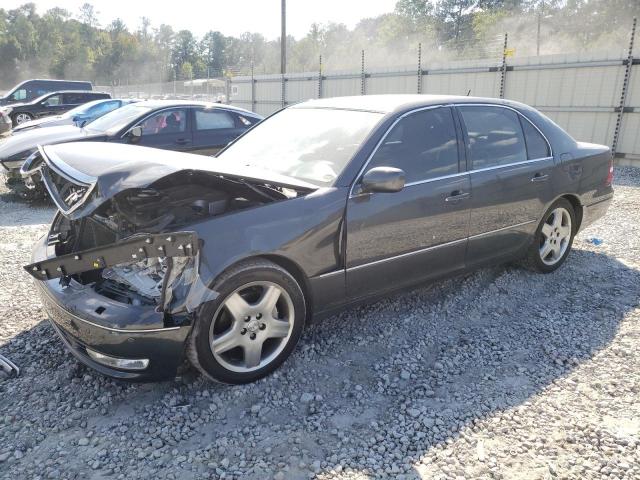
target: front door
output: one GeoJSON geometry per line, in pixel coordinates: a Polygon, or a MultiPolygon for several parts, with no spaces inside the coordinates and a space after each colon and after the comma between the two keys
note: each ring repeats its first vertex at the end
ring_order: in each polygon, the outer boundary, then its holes
{"type": "Polygon", "coordinates": [[[56,94],[50,96],[40,103],[40,110],[36,114],[36,116],[41,117],[56,115],[62,113],[66,110],[64,105],[64,101],[63,94],[56,94]]]}
{"type": "Polygon", "coordinates": [[[471,266],[490,260],[505,259],[527,247],[537,226],[545,207],[554,198],[551,180],[554,164],[548,143],[537,129],[522,115],[511,109],[498,106],[459,106],[459,110],[465,130],[472,191],[471,212],[467,265],[471,266]]]}
{"type": "Polygon", "coordinates": [[[411,113],[403,117],[384,138],[365,170],[380,166],[401,168],[406,173],[406,184],[402,191],[394,193],[378,193],[358,194],[357,183],[347,204],[346,223],[347,237],[346,256],[348,297],[354,299],[389,290],[464,268],[469,215],[470,183],[467,174],[461,171],[457,133],[451,107],[436,107],[411,113]]]}

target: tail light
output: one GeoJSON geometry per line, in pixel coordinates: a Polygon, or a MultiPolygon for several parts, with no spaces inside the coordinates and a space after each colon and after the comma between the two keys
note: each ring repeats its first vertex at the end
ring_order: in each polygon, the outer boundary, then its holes
{"type": "Polygon", "coordinates": [[[608,174],[605,182],[606,186],[611,186],[613,182],[614,176],[614,161],[612,156],[609,162],[608,174]]]}

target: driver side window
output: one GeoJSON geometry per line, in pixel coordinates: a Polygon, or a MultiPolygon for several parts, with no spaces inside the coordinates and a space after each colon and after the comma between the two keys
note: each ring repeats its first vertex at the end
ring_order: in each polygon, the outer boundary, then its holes
{"type": "Polygon", "coordinates": [[[417,182],[458,173],[458,146],[455,126],[451,110],[449,107],[431,109],[417,112],[409,115],[398,122],[384,139],[382,143],[372,158],[368,168],[383,166],[399,168],[405,172],[406,183],[417,182]]]}
{"type": "Polygon", "coordinates": [[[62,104],[62,95],[54,95],[41,102],[46,106],[57,106],[62,104]]]}
{"type": "Polygon", "coordinates": [[[142,136],[145,136],[161,134],[182,133],[186,130],[186,125],[187,109],[174,109],[172,110],[165,110],[157,113],[149,117],[140,124],[142,128],[142,136]]]}
{"type": "Polygon", "coordinates": [[[27,93],[26,89],[22,89],[15,91],[11,96],[12,100],[13,100],[17,101],[26,99],[27,95],[27,93]]]}

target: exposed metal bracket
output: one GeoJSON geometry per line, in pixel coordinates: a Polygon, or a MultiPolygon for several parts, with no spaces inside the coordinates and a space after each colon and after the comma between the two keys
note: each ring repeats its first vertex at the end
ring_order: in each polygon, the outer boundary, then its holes
{"type": "Polygon", "coordinates": [[[25,270],[36,279],[42,281],[59,278],[78,273],[99,269],[124,263],[136,262],[153,257],[192,257],[197,254],[199,247],[197,235],[193,232],[178,232],[174,233],[147,235],[138,235],[123,241],[103,247],[94,248],[33,263],[25,266],[25,270]]]}

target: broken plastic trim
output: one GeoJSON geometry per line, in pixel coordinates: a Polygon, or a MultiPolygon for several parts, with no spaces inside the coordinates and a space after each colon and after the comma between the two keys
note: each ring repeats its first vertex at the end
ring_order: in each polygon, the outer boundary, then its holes
{"type": "Polygon", "coordinates": [[[199,249],[197,234],[193,232],[174,232],[176,233],[134,235],[126,240],[102,247],[95,248],[56,257],[26,265],[25,270],[36,279],[42,281],[69,276],[75,274],[153,257],[195,257],[199,249]]]}

